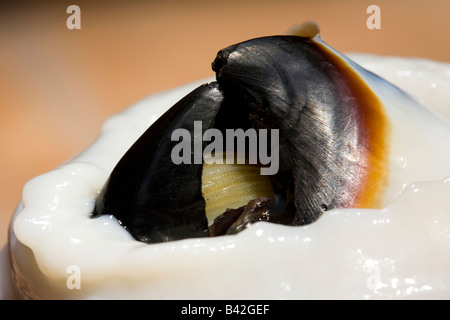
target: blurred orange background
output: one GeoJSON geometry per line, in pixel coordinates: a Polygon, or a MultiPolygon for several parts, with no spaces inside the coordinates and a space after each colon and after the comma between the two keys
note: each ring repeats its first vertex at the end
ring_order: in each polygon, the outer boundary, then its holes
{"type": "Polygon", "coordinates": [[[20,201],[22,188],[26,181],[55,167],[81,151],[97,138],[103,120],[149,94],[213,75],[211,64],[218,50],[234,43],[254,37],[284,33],[293,25],[310,19],[319,23],[323,38],[340,52],[366,52],[384,55],[413,56],[450,62],[450,44],[448,40],[450,29],[450,2],[442,0],[424,1],[414,0],[376,1],[350,0],[337,1],[325,0],[268,1],[264,0],[190,1],[17,1],[0,1],[0,191],[0,246],[6,243],[8,226],[15,207],[20,201]],[[370,15],[365,11],[373,3],[381,8],[381,30],[369,30],[365,23],[370,15]],[[81,11],[81,30],[69,30],[65,24],[71,14],[66,13],[68,5],[77,4],[81,11]]]}

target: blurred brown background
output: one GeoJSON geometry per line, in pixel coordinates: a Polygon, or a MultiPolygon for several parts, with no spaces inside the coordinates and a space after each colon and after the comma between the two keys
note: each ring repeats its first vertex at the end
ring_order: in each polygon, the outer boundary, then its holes
{"type": "Polygon", "coordinates": [[[9,222],[16,205],[20,201],[22,186],[30,178],[50,170],[87,147],[98,135],[102,122],[109,116],[122,110],[136,101],[152,93],[213,75],[210,65],[218,50],[233,43],[260,36],[284,33],[293,25],[310,19],[319,22],[324,40],[341,52],[358,51],[385,55],[416,56],[450,62],[449,20],[450,2],[443,0],[424,1],[414,0],[376,1],[349,0],[337,1],[325,0],[267,1],[263,0],[191,1],[16,1],[0,1],[0,247],[6,242],[9,222]],[[366,26],[367,6],[377,4],[381,10],[381,30],[369,30],[366,26]],[[77,4],[81,10],[81,30],[69,30],[65,24],[70,15],[65,11],[70,4],[77,4]]]}

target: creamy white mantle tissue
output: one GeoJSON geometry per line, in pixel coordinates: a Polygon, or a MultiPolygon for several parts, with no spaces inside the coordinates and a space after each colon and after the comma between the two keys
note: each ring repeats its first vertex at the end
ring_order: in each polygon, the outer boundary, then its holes
{"type": "MultiPolygon", "coordinates": [[[[80,155],[52,171],[31,180],[24,186],[22,202],[15,214],[11,227],[9,248],[3,249],[0,277],[2,298],[55,299],[330,299],[450,298],[450,178],[446,171],[439,177],[403,185],[401,194],[395,197],[385,208],[378,210],[358,209],[329,211],[313,224],[301,227],[291,227],[259,222],[238,235],[186,240],[151,245],[134,241],[113,217],[90,218],[96,196],[113,168],[124,153],[158,116],[197,86],[212,78],[148,97],[105,122],[98,140],[80,155]]],[[[380,57],[353,53],[352,59],[402,88],[445,118],[450,120],[450,65],[421,59],[380,57]]],[[[405,139],[405,144],[414,144],[413,139],[405,139]]],[[[441,138],[436,134],[432,145],[441,138]]]]}

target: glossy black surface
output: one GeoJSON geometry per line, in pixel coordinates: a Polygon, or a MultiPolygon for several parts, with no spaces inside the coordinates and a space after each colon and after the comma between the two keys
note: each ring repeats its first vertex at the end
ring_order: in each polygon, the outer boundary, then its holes
{"type": "Polygon", "coordinates": [[[360,110],[346,77],[325,51],[309,38],[290,36],[278,36],[253,39],[221,50],[213,63],[213,69],[217,74],[217,82],[201,86],[182,99],[153,124],[133,145],[116,166],[98,198],[93,216],[111,214],[117,217],[122,225],[138,240],[149,243],[154,243],[195,237],[212,236],[238,233],[256,221],[266,221],[291,225],[301,225],[310,223],[318,219],[322,213],[333,208],[349,206],[354,199],[367,168],[367,135],[360,110]],[[202,164],[174,164],[171,158],[172,149],[179,142],[169,139],[176,128],[185,128],[193,135],[194,121],[201,121],[203,132],[209,128],[227,129],[232,128],[279,129],[279,150],[271,150],[279,154],[279,172],[271,177],[275,197],[255,199],[245,206],[231,210],[218,217],[209,229],[205,213],[205,203],[201,191],[202,164]]]}
{"type": "Polygon", "coordinates": [[[215,118],[223,99],[216,82],[198,88],[189,94],[176,104],[163,115],[136,141],[119,162],[112,172],[97,201],[93,217],[103,214],[114,215],[127,230],[138,240],[149,243],[161,242],[193,237],[201,237],[207,235],[207,220],[205,214],[205,202],[201,193],[201,184],[202,164],[174,164],[171,158],[172,148],[180,142],[171,140],[171,133],[178,128],[185,128],[193,135],[194,121],[201,120],[205,130],[212,126],[215,118]]]}
{"type": "Polygon", "coordinates": [[[221,50],[213,64],[219,85],[225,96],[243,100],[249,108],[249,117],[256,128],[276,128],[280,130],[280,173],[273,177],[275,183],[282,187],[276,192],[281,192],[288,187],[286,198],[292,198],[296,218],[290,224],[299,225],[313,222],[325,211],[333,208],[350,206],[353,201],[366,170],[366,162],[367,134],[362,122],[360,109],[344,74],[330,58],[330,54],[311,39],[293,36],[275,36],[255,39],[240,43],[221,50]]]}

